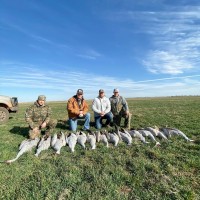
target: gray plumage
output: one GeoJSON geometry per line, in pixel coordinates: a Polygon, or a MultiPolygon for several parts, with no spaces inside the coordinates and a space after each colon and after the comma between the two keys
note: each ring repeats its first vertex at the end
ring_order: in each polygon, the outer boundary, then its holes
{"type": "Polygon", "coordinates": [[[96,131],[95,134],[96,138],[96,142],[100,142],[100,135],[101,135],[100,131],[96,131]]]}
{"type": "Polygon", "coordinates": [[[135,130],[131,130],[129,131],[128,131],[131,136],[134,137],[139,138],[142,142],[146,144],[150,142],[148,142],[146,140],[144,136],[143,138],[143,136],[139,131],[135,130]]]}
{"type": "Polygon", "coordinates": [[[95,133],[88,133],[87,138],[87,142],[90,143],[91,148],[92,150],[96,149],[96,137],[95,133]]]}
{"type": "Polygon", "coordinates": [[[71,133],[67,136],[66,137],[66,141],[72,153],[73,152],[75,151],[75,147],[77,142],[77,135],[75,133],[71,133]]]}
{"type": "Polygon", "coordinates": [[[46,150],[50,147],[51,143],[51,136],[49,136],[46,140],[46,136],[43,136],[40,141],[37,147],[37,150],[35,156],[37,156],[38,157],[41,152],[41,151],[46,150]]]}
{"type": "Polygon", "coordinates": [[[106,131],[102,131],[100,134],[100,140],[104,145],[105,143],[106,147],[109,147],[108,140],[106,134],[107,136],[107,131],[105,130],[106,131]]]}
{"type": "Polygon", "coordinates": [[[109,133],[108,131],[107,136],[108,142],[113,143],[114,146],[117,146],[119,142],[119,136],[114,132],[109,133]]]}
{"type": "Polygon", "coordinates": [[[26,152],[31,151],[33,147],[36,147],[39,141],[39,140],[38,136],[37,138],[33,139],[35,140],[27,139],[23,141],[22,142],[20,145],[18,154],[17,154],[16,158],[9,160],[6,161],[6,163],[11,163],[17,160],[20,156],[26,152]]]}
{"type": "Polygon", "coordinates": [[[123,141],[122,140],[121,134],[120,133],[119,128],[115,123],[115,131],[119,138],[119,142],[123,141]]]}
{"type": "Polygon", "coordinates": [[[167,128],[160,128],[160,129],[168,139],[169,138],[171,137],[171,134],[167,128]]]}
{"type": "Polygon", "coordinates": [[[145,137],[148,137],[157,144],[155,145],[157,146],[161,144],[158,142],[150,131],[142,129],[137,130],[145,137]]]}
{"type": "Polygon", "coordinates": [[[178,129],[174,128],[161,128],[161,129],[167,137],[171,137],[173,135],[177,135],[183,137],[186,141],[193,142],[194,140],[188,138],[183,132],[178,129]]]}
{"type": "Polygon", "coordinates": [[[87,140],[87,137],[85,133],[81,131],[82,132],[77,133],[77,141],[85,150],[85,144],[87,140]]]}
{"type": "Polygon", "coordinates": [[[66,143],[65,136],[63,132],[62,132],[58,134],[54,134],[53,139],[52,137],[51,144],[52,148],[56,151],[56,154],[60,154],[60,151],[62,147],[66,145],[66,143]]]}
{"type": "Polygon", "coordinates": [[[148,127],[144,129],[147,130],[151,132],[154,136],[159,137],[165,140],[168,140],[164,133],[161,132],[158,128],[159,127],[151,128],[153,127],[148,127]]]}
{"type": "Polygon", "coordinates": [[[120,130],[119,133],[121,136],[122,140],[126,143],[128,144],[126,145],[131,145],[132,141],[132,137],[131,136],[128,132],[128,130],[127,132],[124,128],[121,132],[120,130]]]}

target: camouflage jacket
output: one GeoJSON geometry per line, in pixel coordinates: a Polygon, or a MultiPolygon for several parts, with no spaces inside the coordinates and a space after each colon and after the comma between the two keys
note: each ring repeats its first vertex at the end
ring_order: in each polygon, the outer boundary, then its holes
{"type": "Polygon", "coordinates": [[[25,119],[26,121],[32,129],[36,127],[38,127],[44,122],[48,123],[50,121],[50,117],[52,113],[51,108],[47,105],[40,106],[37,102],[37,100],[35,103],[28,108],[27,109],[25,113],[25,119]]]}
{"type": "Polygon", "coordinates": [[[120,96],[117,97],[113,95],[113,96],[109,98],[109,99],[111,103],[111,113],[112,111],[113,115],[117,115],[121,113],[122,112],[124,112],[129,111],[128,104],[124,97],[120,96]]]}

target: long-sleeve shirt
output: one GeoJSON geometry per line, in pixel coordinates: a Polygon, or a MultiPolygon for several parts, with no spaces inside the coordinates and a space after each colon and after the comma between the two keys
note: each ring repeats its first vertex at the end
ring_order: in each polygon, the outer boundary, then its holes
{"type": "Polygon", "coordinates": [[[104,96],[103,98],[97,97],[93,100],[92,107],[93,112],[94,110],[94,116],[96,117],[100,116],[100,113],[103,112],[106,114],[106,113],[110,112],[111,108],[110,102],[108,98],[104,96]]]}

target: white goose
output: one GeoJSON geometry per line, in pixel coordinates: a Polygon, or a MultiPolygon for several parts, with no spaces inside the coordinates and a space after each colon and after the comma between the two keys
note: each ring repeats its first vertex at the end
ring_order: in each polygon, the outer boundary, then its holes
{"type": "Polygon", "coordinates": [[[91,132],[93,133],[88,133],[87,136],[87,142],[90,143],[91,147],[92,150],[96,149],[96,137],[95,133],[91,132]]]}
{"type": "Polygon", "coordinates": [[[77,142],[77,135],[74,133],[70,133],[70,134],[66,136],[66,142],[68,145],[72,153],[73,152],[75,151],[75,147],[77,142]]]}
{"type": "Polygon", "coordinates": [[[107,134],[108,142],[113,143],[114,146],[116,147],[118,145],[119,141],[119,137],[114,131],[112,132],[108,132],[107,134]]]}
{"type": "Polygon", "coordinates": [[[85,133],[83,131],[77,132],[76,136],[77,134],[77,141],[85,150],[85,147],[86,149],[85,144],[87,140],[87,137],[85,133]]]}
{"type": "Polygon", "coordinates": [[[156,128],[148,127],[144,129],[147,130],[151,132],[154,136],[159,137],[165,140],[168,140],[166,136],[165,137],[164,133],[161,132],[157,126],[154,127],[156,128]]]}
{"type": "Polygon", "coordinates": [[[123,131],[119,131],[119,133],[121,136],[122,140],[126,143],[128,144],[126,145],[131,145],[132,141],[132,138],[128,131],[127,131],[124,129],[121,130],[123,131]]]}
{"type": "Polygon", "coordinates": [[[105,131],[101,131],[100,134],[100,142],[101,142],[106,145],[107,149],[109,147],[108,140],[106,134],[107,136],[107,130],[103,130],[105,131]]]}
{"type": "Polygon", "coordinates": [[[139,131],[132,129],[129,131],[128,131],[131,136],[139,139],[145,144],[146,144],[150,143],[146,141],[145,137],[143,137],[143,136],[139,131]]]}
{"type": "Polygon", "coordinates": [[[35,156],[37,156],[38,157],[41,152],[41,151],[46,150],[50,147],[51,143],[51,137],[50,135],[47,139],[46,136],[43,136],[40,141],[37,147],[37,150],[35,156]]]}
{"type": "Polygon", "coordinates": [[[38,137],[32,140],[30,139],[27,139],[23,141],[22,142],[20,145],[18,154],[17,154],[16,158],[10,160],[4,161],[9,164],[17,160],[20,156],[26,152],[31,151],[33,147],[36,147],[39,141],[39,138],[38,137]]]}
{"type": "Polygon", "coordinates": [[[191,142],[195,141],[193,140],[188,138],[183,132],[178,129],[174,128],[161,128],[161,129],[167,137],[171,137],[173,135],[177,135],[183,137],[186,141],[191,142]]]}
{"type": "Polygon", "coordinates": [[[61,132],[57,134],[54,134],[53,139],[52,137],[51,144],[52,148],[56,151],[56,154],[60,154],[60,151],[62,147],[66,145],[66,143],[65,136],[63,132],[61,132]]]}
{"type": "Polygon", "coordinates": [[[150,139],[156,143],[155,147],[156,146],[158,146],[162,145],[158,142],[150,131],[143,129],[139,129],[138,131],[145,137],[149,137],[150,139]]]}

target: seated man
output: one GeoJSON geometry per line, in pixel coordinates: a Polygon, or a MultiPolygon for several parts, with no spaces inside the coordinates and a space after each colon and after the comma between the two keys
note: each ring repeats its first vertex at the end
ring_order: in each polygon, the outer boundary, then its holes
{"type": "Polygon", "coordinates": [[[108,127],[110,126],[110,122],[112,122],[113,115],[112,114],[110,110],[111,110],[110,102],[108,98],[106,97],[103,89],[100,89],[99,92],[99,96],[94,99],[92,105],[92,109],[94,112],[95,121],[95,125],[97,129],[101,129],[102,125],[102,120],[105,119],[106,119],[106,126],[108,127]]]}
{"type": "Polygon", "coordinates": [[[30,130],[29,131],[29,137],[30,139],[34,139],[39,136],[40,136],[41,132],[41,129],[46,128],[45,134],[47,137],[51,135],[53,131],[54,128],[56,127],[57,121],[50,118],[52,113],[51,108],[47,105],[46,104],[46,98],[44,95],[40,95],[35,103],[28,108],[26,110],[25,115],[25,119],[26,121],[29,125],[30,130]]]}
{"type": "Polygon", "coordinates": [[[124,127],[130,129],[130,125],[131,115],[129,112],[128,104],[124,97],[120,96],[119,93],[119,89],[114,89],[113,93],[114,93],[112,97],[109,98],[111,103],[111,111],[114,117],[113,118],[113,123],[114,123],[118,126],[120,126],[121,120],[121,118],[125,118],[124,125],[124,127]]]}
{"type": "Polygon", "coordinates": [[[68,100],[67,107],[69,119],[69,124],[70,128],[72,131],[76,131],[77,127],[77,121],[82,119],[86,120],[85,121],[84,125],[83,130],[89,130],[90,128],[90,114],[88,111],[88,105],[86,101],[84,100],[83,95],[83,91],[82,89],[78,89],[76,95],[75,95],[68,100]]]}

